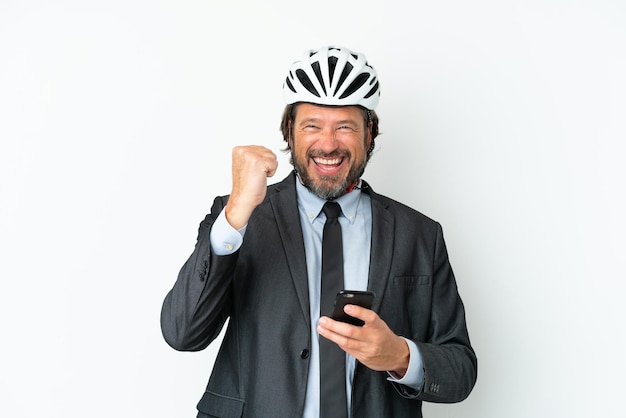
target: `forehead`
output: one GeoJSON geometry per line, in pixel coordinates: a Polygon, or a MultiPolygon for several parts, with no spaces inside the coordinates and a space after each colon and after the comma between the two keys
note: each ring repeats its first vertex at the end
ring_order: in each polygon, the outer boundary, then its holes
{"type": "Polygon", "coordinates": [[[363,110],[357,106],[323,106],[306,103],[299,103],[295,110],[295,122],[311,119],[316,119],[330,121],[343,121],[350,120],[355,122],[364,120],[363,110]]]}

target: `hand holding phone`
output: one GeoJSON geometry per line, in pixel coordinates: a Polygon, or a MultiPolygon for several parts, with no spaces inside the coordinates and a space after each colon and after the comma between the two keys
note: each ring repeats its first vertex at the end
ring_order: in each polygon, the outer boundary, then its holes
{"type": "Polygon", "coordinates": [[[335,320],[351,324],[357,326],[363,326],[364,322],[361,320],[348,315],[344,311],[344,307],[348,304],[360,306],[369,309],[371,309],[375,295],[373,292],[365,291],[360,291],[342,290],[337,294],[333,311],[330,317],[335,320]]]}

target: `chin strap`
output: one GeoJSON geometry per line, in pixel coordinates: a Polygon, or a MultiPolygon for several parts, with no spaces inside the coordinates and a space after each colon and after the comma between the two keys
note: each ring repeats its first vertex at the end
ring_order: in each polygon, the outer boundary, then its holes
{"type": "Polygon", "coordinates": [[[355,181],[347,190],[345,194],[349,193],[353,190],[366,191],[368,187],[366,183],[359,178],[355,180],[355,181]]]}
{"type": "Polygon", "coordinates": [[[347,189],[346,194],[350,193],[351,191],[355,189],[359,190],[361,189],[358,185],[357,187],[357,182],[355,182],[347,189]]]}

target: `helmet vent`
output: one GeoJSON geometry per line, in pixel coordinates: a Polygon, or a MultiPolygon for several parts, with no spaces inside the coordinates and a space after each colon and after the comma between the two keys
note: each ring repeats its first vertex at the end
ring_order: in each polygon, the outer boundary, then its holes
{"type": "Polygon", "coordinates": [[[325,86],[325,85],[321,71],[319,62],[316,61],[311,64],[311,66],[316,77],[319,82],[320,86],[321,86],[325,96],[327,93],[325,86]]]}
{"type": "Polygon", "coordinates": [[[317,97],[320,97],[320,95],[313,85],[313,84],[308,76],[305,72],[304,70],[298,69],[296,71],[296,75],[303,87],[305,87],[309,92],[317,97]]]}
{"type": "Polygon", "coordinates": [[[342,99],[349,96],[358,90],[360,87],[364,85],[369,77],[369,75],[364,73],[360,73],[356,78],[349,86],[340,97],[340,99],[342,99]]]}
{"type": "MultiPolygon", "coordinates": [[[[333,95],[336,95],[339,90],[346,79],[353,69],[353,65],[348,62],[346,62],[339,80],[334,93],[333,95]]],[[[345,93],[340,97],[343,98],[355,91],[356,89],[350,91],[350,93],[345,93]]],[[[366,81],[364,79],[361,85],[366,81]]],[[[367,76],[366,74],[366,78],[367,80],[367,76]]]]}
{"type": "Polygon", "coordinates": [[[328,59],[329,77],[330,85],[332,85],[333,79],[335,72],[336,66],[338,59],[338,58],[334,56],[330,56],[328,59]]]}
{"type": "Polygon", "coordinates": [[[375,94],[375,93],[379,91],[379,84],[380,83],[376,82],[375,86],[363,97],[368,98],[375,94]]]}
{"type": "Polygon", "coordinates": [[[296,91],[296,90],[292,84],[289,79],[289,77],[287,77],[285,81],[289,89],[295,93],[296,91]]]}

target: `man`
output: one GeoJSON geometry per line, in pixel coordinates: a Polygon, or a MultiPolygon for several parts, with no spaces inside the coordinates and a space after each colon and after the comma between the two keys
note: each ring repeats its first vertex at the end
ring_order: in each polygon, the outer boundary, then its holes
{"type": "Polygon", "coordinates": [[[371,154],[378,131],[378,118],[374,111],[381,92],[376,73],[361,54],[343,48],[329,47],[310,51],[290,69],[283,88],[287,103],[281,127],[295,171],[281,182],[267,187],[267,178],[276,173],[277,159],[273,152],[261,146],[235,147],[232,158],[233,181],[231,195],[216,198],[210,213],[200,225],[196,247],[164,301],[161,320],[164,339],[177,350],[204,350],[217,336],[228,318],[228,327],[204,396],[198,404],[198,417],[321,417],[421,417],[421,401],[457,402],[466,398],[474,386],[478,364],[467,333],[464,310],[448,259],[440,225],[412,209],[376,193],[361,177],[371,154]],[[327,201],[338,203],[343,289],[371,291],[376,295],[371,309],[348,304],[344,313],[363,321],[362,327],[330,319],[322,284],[325,266],[323,242],[326,218],[327,201]],[[341,360],[336,370],[327,371],[327,350],[340,352],[341,360]],[[340,389],[326,390],[329,380],[339,380],[340,389]],[[344,400],[330,407],[330,394],[344,400]]]}

